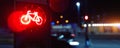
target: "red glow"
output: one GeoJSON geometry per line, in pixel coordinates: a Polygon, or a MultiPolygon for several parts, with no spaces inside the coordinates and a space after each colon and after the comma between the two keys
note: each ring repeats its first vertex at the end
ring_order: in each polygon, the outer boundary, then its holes
{"type": "Polygon", "coordinates": [[[88,16],[86,14],[85,19],[86,20],[88,20],[88,16]]]}
{"type": "Polygon", "coordinates": [[[45,13],[41,10],[41,12],[39,11],[38,13],[37,11],[32,13],[34,15],[32,16],[33,15],[29,16],[28,14],[28,16],[24,13],[26,12],[21,11],[17,11],[12,13],[8,18],[8,25],[11,30],[17,32],[23,32],[21,31],[25,30],[29,28],[32,28],[39,25],[43,25],[46,21],[46,17],[45,13]]]}
{"type": "Polygon", "coordinates": [[[29,5],[32,6],[32,8],[30,8],[29,6],[26,5],[26,6],[25,6],[26,8],[24,9],[24,7],[22,7],[22,9],[17,9],[21,11],[16,11],[10,14],[10,16],[8,17],[8,25],[11,30],[15,32],[21,32],[27,29],[33,29],[34,27],[38,27],[39,26],[39,27],[43,27],[46,22],[46,19],[48,19],[46,17],[45,11],[39,5],[29,5]],[[23,11],[22,9],[24,9],[23,11]],[[34,7],[33,7],[34,6],[34,7]]]}
{"type": "Polygon", "coordinates": [[[21,11],[15,11],[17,12],[13,12],[8,18],[8,25],[10,28],[12,30],[16,32],[19,32],[26,29],[28,27],[20,23],[20,18],[23,14],[23,12],[21,11]]]}
{"type": "Polygon", "coordinates": [[[49,0],[49,5],[52,10],[56,12],[62,12],[66,10],[68,8],[69,4],[69,0],[49,0]]]}

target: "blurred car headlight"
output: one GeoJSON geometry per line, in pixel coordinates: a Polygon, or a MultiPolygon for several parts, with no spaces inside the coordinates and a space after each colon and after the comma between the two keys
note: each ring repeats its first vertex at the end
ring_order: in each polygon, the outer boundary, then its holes
{"type": "Polygon", "coordinates": [[[72,41],[68,43],[71,44],[69,45],[75,46],[79,45],[79,42],[75,41],[72,41]]]}

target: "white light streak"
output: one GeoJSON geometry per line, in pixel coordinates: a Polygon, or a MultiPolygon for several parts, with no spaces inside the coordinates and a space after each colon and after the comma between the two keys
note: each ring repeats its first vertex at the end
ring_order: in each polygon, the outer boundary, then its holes
{"type": "MultiPolygon", "coordinates": [[[[120,23],[108,23],[104,24],[106,23],[102,24],[104,23],[100,23],[98,24],[88,24],[89,28],[91,26],[120,26],[120,23]]],[[[82,25],[85,27],[88,25],[84,24],[82,25]]]]}

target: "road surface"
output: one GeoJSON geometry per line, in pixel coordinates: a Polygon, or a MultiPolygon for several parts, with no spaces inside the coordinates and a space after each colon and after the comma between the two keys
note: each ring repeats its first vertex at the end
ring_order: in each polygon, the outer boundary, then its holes
{"type": "MultiPolygon", "coordinates": [[[[120,35],[89,35],[90,43],[90,47],[88,48],[120,48],[120,35]]],[[[85,44],[85,39],[84,34],[79,34],[77,38],[76,38],[78,42],[79,40],[80,45],[75,48],[84,48],[85,44]]]]}

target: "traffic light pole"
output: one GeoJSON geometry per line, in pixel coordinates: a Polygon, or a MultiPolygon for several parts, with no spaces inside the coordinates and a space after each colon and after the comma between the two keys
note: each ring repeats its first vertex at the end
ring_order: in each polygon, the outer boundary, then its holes
{"type": "Polygon", "coordinates": [[[89,48],[89,44],[90,46],[89,42],[88,29],[88,15],[87,17],[88,11],[88,0],[84,0],[85,6],[85,15],[86,13],[85,18],[86,29],[85,32],[85,48],[89,48]]]}
{"type": "Polygon", "coordinates": [[[88,31],[88,23],[86,21],[86,26],[85,30],[86,28],[85,33],[85,48],[89,48],[89,42],[88,31]]]}

